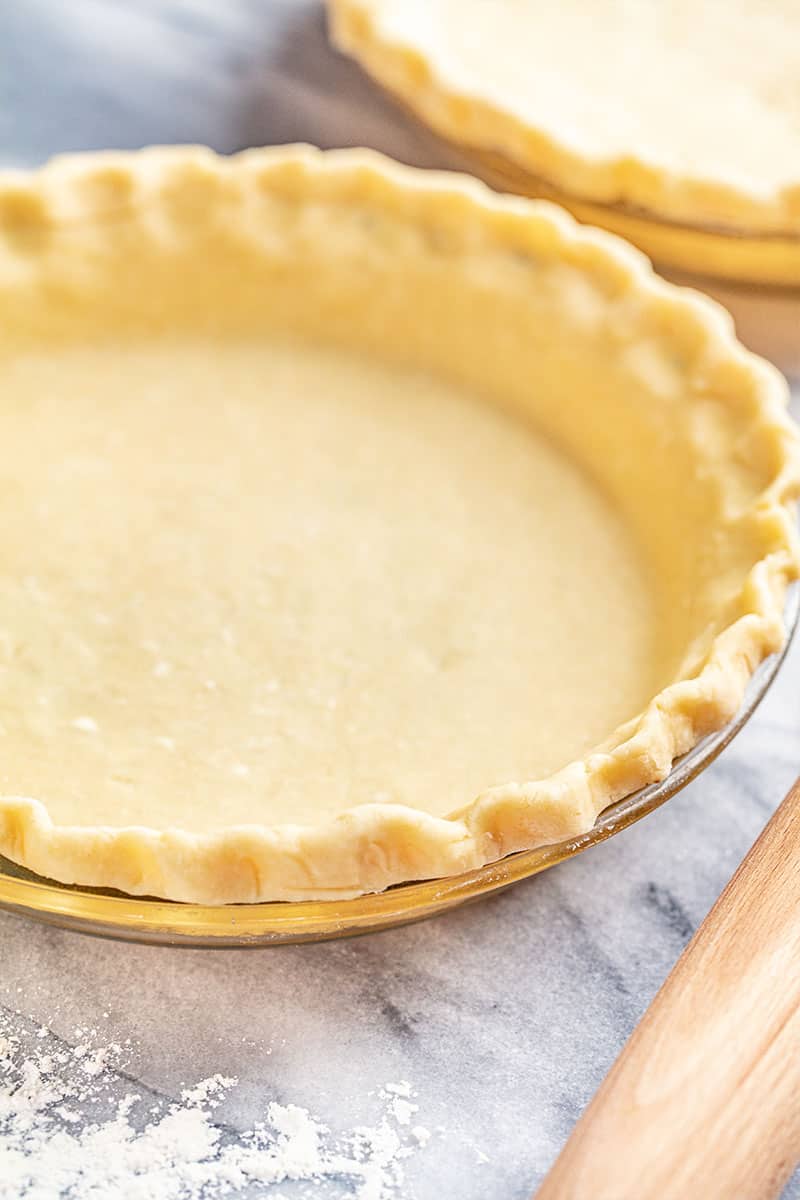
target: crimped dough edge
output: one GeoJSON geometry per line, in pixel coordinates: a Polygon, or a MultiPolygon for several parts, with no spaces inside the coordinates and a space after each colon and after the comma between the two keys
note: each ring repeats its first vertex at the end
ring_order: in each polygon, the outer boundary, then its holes
{"type": "MultiPolygon", "coordinates": [[[[603,746],[546,779],[493,787],[451,817],[438,817],[404,805],[365,804],[318,825],[238,826],[202,835],[178,829],[55,825],[40,800],[0,796],[0,853],[38,874],[69,883],[205,904],[354,897],[404,882],[461,874],[509,854],[585,834],[606,806],[667,776],[675,759],[734,717],[755,667],[783,644],[786,589],[800,574],[795,508],[800,491],[800,439],[786,412],[787,388],[779,373],[736,343],[728,314],[711,301],[658,279],[643,256],[612,235],[579,225],[555,205],[496,195],[471,177],[409,169],[367,150],[322,152],[299,146],[245,152],[227,160],[201,148],[155,148],[140,152],[63,156],[36,172],[0,173],[0,288],[15,286],[1,253],[24,232],[107,220],[122,211],[138,220],[136,183],[146,177],[149,217],[162,185],[172,204],[185,189],[187,221],[207,219],[191,198],[198,178],[221,185],[240,176],[262,179],[289,169],[295,181],[335,173],[373,205],[396,208],[406,200],[411,221],[434,215],[442,227],[457,227],[467,209],[502,244],[531,222],[573,263],[624,281],[645,309],[669,302],[673,322],[658,335],[725,363],[728,394],[746,396],[758,411],[757,428],[777,447],[773,477],[751,507],[762,550],[742,580],[738,618],[717,635],[699,670],[661,690],[638,716],[615,731],[603,746]]],[[[155,236],[142,215],[141,237],[155,236]]]]}
{"type": "Polygon", "coordinates": [[[377,81],[441,135],[466,150],[479,150],[499,155],[533,178],[554,186],[578,202],[623,205],[643,216],[723,233],[800,237],[800,180],[768,193],[697,174],[683,174],[635,156],[591,157],[568,146],[559,134],[557,115],[534,126],[475,92],[467,93],[451,86],[416,46],[387,38],[378,27],[369,0],[327,0],[331,38],[337,48],[355,59],[377,81]]]}

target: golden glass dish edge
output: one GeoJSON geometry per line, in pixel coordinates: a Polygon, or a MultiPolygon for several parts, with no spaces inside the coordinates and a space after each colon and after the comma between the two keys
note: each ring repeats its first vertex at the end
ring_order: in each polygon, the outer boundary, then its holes
{"type": "Polygon", "coordinates": [[[618,833],[656,809],[690,783],[719,756],[752,716],[778,673],[800,619],[800,583],[789,589],[785,612],[786,638],[781,650],[764,661],[753,675],[743,705],[731,722],[674,763],[667,777],[606,808],[592,829],[580,837],[517,853],[465,875],[398,885],[383,892],[347,900],[272,902],[214,907],[73,887],[42,879],[0,857],[0,909],[58,927],[95,936],[139,943],[202,948],[241,948],[323,941],[369,933],[416,922],[508,887],[572,857],[618,833]]]}

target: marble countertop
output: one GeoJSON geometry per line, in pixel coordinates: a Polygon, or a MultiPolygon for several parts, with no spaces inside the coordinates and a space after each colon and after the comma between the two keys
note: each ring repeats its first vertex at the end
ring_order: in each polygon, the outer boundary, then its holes
{"type": "MultiPolygon", "coordinates": [[[[718,762],[668,805],[619,837],[505,893],[431,922],[358,940],[264,951],[209,952],[152,948],[97,941],[0,914],[0,1001],[7,1024],[25,1040],[41,1024],[62,1042],[74,1042],[76,1027],[99,1028],[107,1039],[129,1044],[127,1076],[160,1096],[177,1097],[184,1085],[217,1073],[239,1078],[217,1112],[233,1135],[252,1126],[271,1099],[305,1106],[335,1131],[380,1120],[380,1090],[389,1080],[408,1080],[414,1088],[415,1119],[434,1134],[405,1161],[402,1195],[420,1200],[456,1195],[462,1200],[523,1200],[544,1172],[681,949],[796,776],[800,762],[800,641],[756,716],[718,762]]],[[[0,159],[9,164],[35,164],[56,151],[165,142],[205,142],[222,151],[277,141],[306,140],[322,145],[368,143],[414,163],[448,165],[445,152],[327,46],[320,7],[298,0],[74,0],[69,6],[53,0],[1,1],[0,6],[0,159]]],[[[350,1196],[351,1184],[333,1179],[320,1195],[350,1196]]],[[[319,1194],[308,1185],[276,1196],[319,1194]]],[[[800,1199],[797,1178],[785,1195],[800,1199]]],[[[247,1196],[274,1194],[260,1186],[247,1196]]]]}

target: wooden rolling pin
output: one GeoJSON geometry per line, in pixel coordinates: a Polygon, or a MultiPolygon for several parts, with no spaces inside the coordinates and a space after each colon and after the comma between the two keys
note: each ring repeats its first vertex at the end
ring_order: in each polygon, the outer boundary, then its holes
{"type": "Polygon", "coordinates": [[[784,800],[680,958],[578,1124],[537,1195],[537,1200],[767,1200],[778,1196],[800,1157],[800,779],[784,800]]]}

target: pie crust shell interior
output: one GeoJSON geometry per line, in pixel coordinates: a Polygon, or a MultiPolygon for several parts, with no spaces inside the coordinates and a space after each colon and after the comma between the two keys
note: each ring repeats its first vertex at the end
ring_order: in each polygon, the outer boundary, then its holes
{"type": "Polygon", "coordinates": [[[372,153],[288,147],[222,159],[196,148],[61,158],[35,174],[7,173],[0,181],[0,380],[0,489],[0,853],[55,880],[204,903],[355,896],[409,880],[461,873],[510,853],[585,832],[607,804],[667,774],[674,759],[733,716],[753,669],[782,643],[784,594],[799,570],[793,508],[800,486],[800,455],[780,376],[737,345],[722,309],[661,282],[638,253],[547,204],[496,196],[472,179],[403,168],[372,153]]]}

